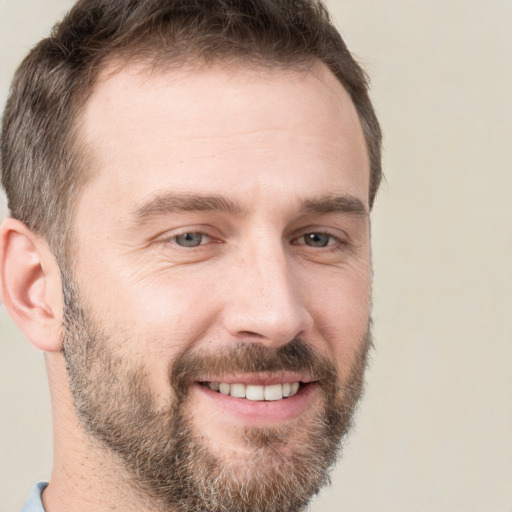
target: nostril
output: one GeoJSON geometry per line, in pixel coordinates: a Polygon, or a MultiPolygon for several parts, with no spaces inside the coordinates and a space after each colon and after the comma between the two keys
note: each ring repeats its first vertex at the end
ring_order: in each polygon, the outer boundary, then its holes
{"type": "Polygon", "coordinates": [[[255,338],[260,339],[264,337],[262,334],[256,332],[248,331],[240,331],[240,337],[249,338],[255,338]]]}

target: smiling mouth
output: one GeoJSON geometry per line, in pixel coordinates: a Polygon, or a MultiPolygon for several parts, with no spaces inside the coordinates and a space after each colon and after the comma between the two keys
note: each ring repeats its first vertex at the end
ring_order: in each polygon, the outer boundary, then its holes
{"type": "Polygon", "coordinates": [[[224,395],[228,395],[232,397],[246,399],[252,401],[276,401],[292,397],[297,394],[300,389],[306,384],[298,381],[289,383],[266,385],[255,385],[240,383],[208,382],[201,382],[202,385],[212,390],[224,395]]]}

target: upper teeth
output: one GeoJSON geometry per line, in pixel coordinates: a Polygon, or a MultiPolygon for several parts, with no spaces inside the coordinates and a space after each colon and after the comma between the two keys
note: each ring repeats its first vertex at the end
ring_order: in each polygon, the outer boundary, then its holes
{"type": "Polygon", "coordinates": [[[299,382],[280,384],[275,384],[266,386],[254,385],[248,385],[241,383],[235,383],[234,384],[209,382],[208,387],[213,390],[218,391],[223,394],[255,401],[273,401],[292,396],[296,394],[299,388],[299,382]]]}

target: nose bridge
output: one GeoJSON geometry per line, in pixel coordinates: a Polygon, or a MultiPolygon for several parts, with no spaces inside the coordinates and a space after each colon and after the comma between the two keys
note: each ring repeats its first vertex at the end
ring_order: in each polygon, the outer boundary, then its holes
{"type": "Polygon", "coordinates": [[[232,287],[226,320],[231,335],[238,337],[256,336],[266,343],[276,345],[287,343],[309,327],[311,319],[300,293],[300,284],[296,280],[292,263],[281,240],[270,241],[268,237],[264,240],[251,244],[237,264],[233,277],[232,287]]]}

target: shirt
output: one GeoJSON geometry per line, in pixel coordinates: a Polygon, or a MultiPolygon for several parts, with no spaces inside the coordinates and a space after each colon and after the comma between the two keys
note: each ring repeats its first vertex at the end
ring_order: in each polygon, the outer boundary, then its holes
{"type": "Polygon", "coordinates": [[[22,512],[45,512],[42,503],[41,496],[42,492],[48,484],[48,482],[39,482],[34,485],[28,499],[25,504],[21,511],[22,512]]]}

